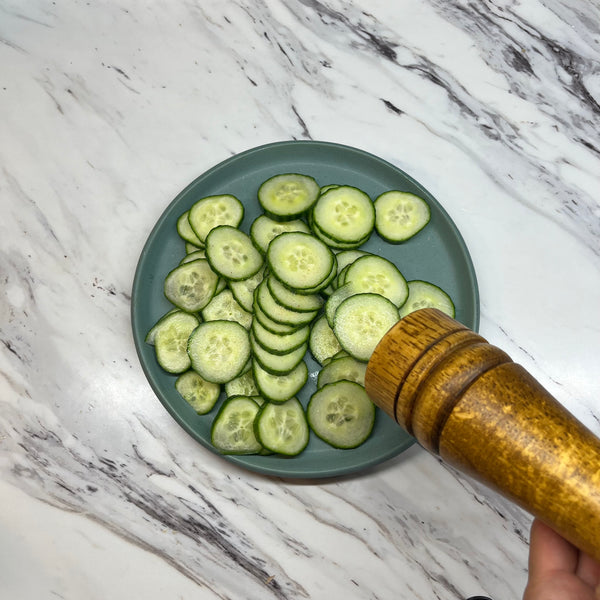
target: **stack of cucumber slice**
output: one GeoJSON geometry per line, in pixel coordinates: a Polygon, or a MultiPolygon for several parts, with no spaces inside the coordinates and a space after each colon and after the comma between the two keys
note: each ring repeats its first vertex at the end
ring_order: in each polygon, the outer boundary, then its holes
{"type": "Polygon", "coordinates": [[[175,388],[197,413],[212,418],[211,443],[223,454],[278,454],[292,456],[301,453],[309,442],[311,432],[335,448],[356,448],[367,440],[373,429],[377,411],[363,388],[366,365],[377,343],[400,318],[418,308],[433,305],[454,317],[454,306],[449,296],[436,285],[423,281],[407,281],[394,263],[360,248],[375,233],[388,243],[403,243],[424,228],[430,220],[429,206],[421,197],[393,189],[372,200],[365,192],[347,184],[319,186],[313,176],[284,172],[268,179],[258,188],[257,197],[263,212],[249,225],[247,234],[241,229],[245,207],[233,194],[203,197],[177,219],[177,232],[185,243],[186,254],[164,280],[164,294],[173,306],[147,333],[146,342],[154,346],[158,365],[176,377],[175,388]],[[315,382],[317,387],[305,407],[297,397],[309,380],[308,352],[321,367],[315,382]]]}

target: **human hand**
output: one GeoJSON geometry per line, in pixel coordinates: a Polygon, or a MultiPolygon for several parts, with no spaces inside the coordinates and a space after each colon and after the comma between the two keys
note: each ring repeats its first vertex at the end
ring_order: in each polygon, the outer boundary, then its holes
{"type": "Polygon", "coordinates": [[[529,560],[529,577],[527,586],[524,593],[523,600],[600,600],[600,563],[581,552],[552,529],[539,520],[534,519],[531,529],[529,560]]]}

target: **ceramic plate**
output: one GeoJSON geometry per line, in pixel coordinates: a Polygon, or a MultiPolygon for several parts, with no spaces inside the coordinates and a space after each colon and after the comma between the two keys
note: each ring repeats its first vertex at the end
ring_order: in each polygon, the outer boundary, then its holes
{"type": "MultiPolygon", "coordinates": [[[[374,198],[386,190],[398,189],[416,193],[427,200],[431,208],[431,220],[427,227],[411,240],[401,245],[391,245],[384,242],[375,234],[362,248],[389,258],[396,264],[407,279],[425,279],[438,285],[448,292],[455,302],[457,319],[475,331],[479,325],[479,302],[476,278],[470,255],[456,226],[438,201],[410,176],[384,160],[358,149],[326,142],[292,141],[264,145],[236,155],[212,168],[190,184],[170,203],[152,230],[142,251],[135,275],[132,294],[132,326],[137,352],[148,381],[164,406],[185,431],[209,451],[215,452],[210,443],[210,426],[222,400],[209,415],[198,416],[178,394],[174,388],[175,376],[163,372],[156,362],[153,347],[144,343],[145,334],[157,320],[172,307],[163,295],[163,280],[185,254],[184,243],[175,231],[177,218],[203,196],[225,193],[236,195],[245,205],[245,213],[242,228],[247,232],[252,221],[260,212],[255,193],[262,182],[273,175],[286,172],[297,172],[312,175],[320,185],[339,183],[356,186],[374,198]]],[[[312,434],[309,445],[301,455],[290,458],[275,456],[228,456],[223,458],[253,471],[282,477],[309,478],[330,477],[359,471],[387,460],[406,450],[415,441],[379,409],[373,435],[359,448],[348,450],[333,449],[312,434]]],[[[307,353],[307,362],[311,376],[299,397],[305,406],[314,389],[318,366],[307,353]]]]}

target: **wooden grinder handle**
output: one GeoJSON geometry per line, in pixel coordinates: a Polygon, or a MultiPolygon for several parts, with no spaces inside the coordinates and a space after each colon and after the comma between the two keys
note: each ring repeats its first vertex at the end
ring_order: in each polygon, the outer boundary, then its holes
{"type": "Polygon", "coordinates": [[[365,385],[368,394],[376,404],[393,418],[424,447],[451,465],[499,492],[532,514],[543,520],[574,545],[600,561],[600,441],[539,384],[524,368],[513,362],[507,354],[461,324],[436,309],[422,309],[410,314],[397,323],[378,344],[367,366],[365,385]]]}

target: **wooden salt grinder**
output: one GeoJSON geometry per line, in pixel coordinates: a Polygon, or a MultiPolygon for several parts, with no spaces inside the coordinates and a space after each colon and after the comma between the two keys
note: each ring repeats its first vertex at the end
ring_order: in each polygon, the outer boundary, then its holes
{"type": "Polygon", "coordinates": [[[600,440],[563,407],[521,366],[513,362],[507,354],[461,324],[435,309],[422,309],[410,314],[397,323],[379,343],[368,364],[364,385],[373,402],[394,419],[425,448],[448,463],[503,495],[548,524],[577,547],[600,561],[600,440]]]}

